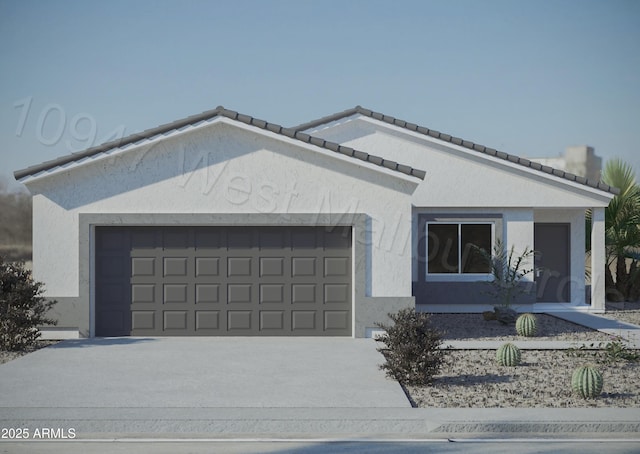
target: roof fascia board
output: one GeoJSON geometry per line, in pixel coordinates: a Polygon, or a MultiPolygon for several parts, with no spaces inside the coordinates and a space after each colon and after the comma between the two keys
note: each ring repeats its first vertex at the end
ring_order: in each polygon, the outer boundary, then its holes
{"type": "Polygon", "coordinates": [[[409,130],[400,126],[390,124],[362,114],[358,114],[348,117],[352,120],[358,120],[368,122],[382,129],[385,129],[396,134],[407,136],[422,144],[426,143],[430,146],[438,149],[442,151],[453,150],[460,154],[476,159],[485,160],[495,165],[508,168],[536,179],[542,178],[557,184],[566,185],[572,188],[590,196],[598,196],[605,200],[611,200],[616,194],[568,179],[560,175],[556,175],[552,173],[542,172],[534,168],[525,166],[519,163],[473,150],[469,148],[419,133],[419,132],[409,130]]]}
{"type": "Polygon", "coordinates": [[[53,176],[58,174],[64,172],[109,158],[149,145],[153,145],[165,139],[174,138],[192,131],[203,128],[220,121],[223,117],[214,117],[207,120],[202,120],[192,124],[188,124],[176,129],[162,133],[157,134],[151,137],[146,137],[135,143],[128,143],[120,147],[117,146],[98,153],[65,163],[55,167],[22,177],[18,181],[24,184],[28,184],[36,180],[53,176]]]}

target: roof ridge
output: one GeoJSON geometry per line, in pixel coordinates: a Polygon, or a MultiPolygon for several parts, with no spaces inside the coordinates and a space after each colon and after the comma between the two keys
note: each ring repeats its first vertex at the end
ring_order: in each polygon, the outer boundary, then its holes
{"type": "Polygon", "coordinates": [[[335,152],[344,155],[367,162],[411,176],[423,179],[426,175],[425,171],[408,166],[376,156],[317,137],[315,137],[293,128],[288,128],[228,109],[220,105],[213,109],[152,128],[118,139],[98,145],[77,153],[73,153],[14,172],[14,176],[17,180],[76,161],[102,153],[112,149],[132,144],[191,125],[195,124],[221,116],[253,126],[335,152]]]}
{"type": "Polygon", "coordinates": [[[599,181],[595,181],[567,172],[537,163],[525,158],[504,152],[434,130],[365,108],[357,104],[355,107],[295,126],[296,130],[306,130],[351,116],[357,113],[366,116],[428,136],[454,144],[468,149],[511,162],[539,171],[556,176],[587,186],[608,192],[616,195],[620,193],[619,189],[599,181]]]}

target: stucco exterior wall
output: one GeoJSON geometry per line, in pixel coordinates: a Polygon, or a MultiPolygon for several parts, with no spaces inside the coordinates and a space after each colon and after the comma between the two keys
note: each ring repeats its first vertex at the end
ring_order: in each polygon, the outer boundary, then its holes
{"type": "Polygon", "coordinates": [[[368,118],[356,118],[306,132],[358,149],[425,170],[428,175],[412,196],[412,204],[417,207],[458,207],[465,208],[495,206],[507,208],[529,207],[536,208],[569,207],[575,206],[592,207],[595,199],[601,199],[601,206],[606,206],[609,199],[590,188],[487,155],[450,144],[445,144],[399,127],[385,125],[368,118]]]}
{"type": "Polygon", "coordinates": [[[297,145],[231,125],[223,121],[180,137],[170,138],[108,157],[30,183],[29,188],[34,195],[34,277],[45,283],[48,297],[78,297],[80,279],[79,214],[133,213],[140,214],[192,214],[207,213],[277,215],[278,224],[291,225],[291,215],[298,213],[328,214],[319,225],[349,223],[349,216],[366,213],[366,228],[354,233],[354,240],[365,245],[365,264],[355,264],[365,268],[365,297],[411,297],[411,195],[417,184],[417,180],[331,153],[301,148],[297,145]]]}

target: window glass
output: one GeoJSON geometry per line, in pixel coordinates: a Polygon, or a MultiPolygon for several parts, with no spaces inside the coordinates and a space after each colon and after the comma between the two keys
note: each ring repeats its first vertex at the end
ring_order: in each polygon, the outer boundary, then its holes
{"type": "Polygon", "coordinates": [[[458,273],[459,264],[458,261],[459,252],[458,237],[458,224],[428,224],[428,273],[458,273]]]}
{"type": "Polygon", "coordinates": [[[428,243],[427,270],[429,274],[490,274],[490,266],[478,249],[482,249],[490,253],[492,252],[492,224],[488,223],[469,224],[465,223],[457,224],[434,223],[427,225],[428,243]]]}
{"type": "Polygon", "coordinates": [[[462,273],[490,273],[490,266],[478,250],[478,248],[483,249],[490,254],[492,250],[491,238],[492,239],[491,224],[461,224],[461,247],[462,251],[461,262],[462,273]]]}

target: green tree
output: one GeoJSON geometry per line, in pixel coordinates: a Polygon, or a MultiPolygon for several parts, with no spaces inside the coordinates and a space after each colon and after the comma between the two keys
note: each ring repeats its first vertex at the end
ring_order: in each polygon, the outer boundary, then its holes
{"type": "MultiPolygon", "coordinates": [[[[640,186],[636,185],[635,173],[629,164],[619,159],[615,159],[607,162],[603,171],[602,182],[619,189],[620,193],[613,198],[605,210],[605,235],[606,257],[605,282],[607,290],[607,299],[614,301],[636,301],[640,296],[640,270],[638,266],[640,259],[640,186]],[[615,267],[615,275],[611,272],[615,267]]],[[[590,230],[590,214],[588,213],[587,224],[590,230]]]]}

